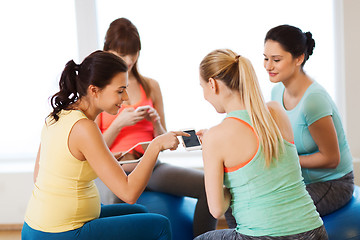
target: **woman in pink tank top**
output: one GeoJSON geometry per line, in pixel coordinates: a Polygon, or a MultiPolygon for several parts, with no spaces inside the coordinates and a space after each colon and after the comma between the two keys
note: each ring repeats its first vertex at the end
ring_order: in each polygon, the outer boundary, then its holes
{"type": "MultiPolygon", "coordinates": [[[[105,114],[101,114],[97,121],[106,142],[110,149],[114,153],[123,152],[140,142],[151,141],[153,138],[166,132],[166,128],[162,95],[158,82],[150,78],[143,77],[138,71],[137,66],[137,62],[141,48],[140,38],[136,27],[127,19],[120,18],[113,21],[110,25],[105,37],[104,51],[108,51],[123,58],[128,65],[128,88],[129,100],[124,103],[122,108],[118,115],[112,116],[105,114]],[[141,106],[149,106],[143,111],[137,111],[136,109],[141,106]]],[[[209,212],[206,198],[203,174],[203,171],[179,167],[158,161],[147,187],[151,191],[157,191],[172,194],[179,196],[186,196],[198,199],[194,216],[194,237],[216,228],[216,221],[209,212]]],[[[143,153],[143,149],[139,147],[134,150],[132,158],[139,158],[143,153]]],[[[126,171],[131,172],[135,167],[137,163],[123,165],[126,171]]],[[[115,196],[107,201],[111,203],[122,201],[115,196]]]]}

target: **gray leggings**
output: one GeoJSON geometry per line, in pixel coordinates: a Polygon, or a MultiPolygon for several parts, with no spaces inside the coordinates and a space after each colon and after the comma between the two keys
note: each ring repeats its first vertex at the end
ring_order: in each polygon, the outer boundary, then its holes
{"type": "Polygon", "coordinates": [[[328,236],[324,226],[320,227],[303,233],[292,235],[275,237],[267,236],[250,236],[239,233],[234,229],[229,229],[217,230],[206,233],[201,235],[193,240],[328,240],[328,236]]]}
{"type": "MultiPolygon", "coordinates": [[[[313,200],[317,210],[319,212],[320,216],[324,216],[333,212],[344,206],[351,198],[353,194],[354,188],[354,176],[352,171],[344,176],[338,179],[322,182],[314,183],[306,185],[306,189],[313,200]]],[[[232,215],[231,207],[229,208],[225,214],[225,217],[229,228],[236,228],[236,223],[235,219],[232,215]]]]}
{"type": "MultiPolygon", "coordinates": [[[[206,232],[211,231],[216,229],[217,220],[213,218],[209,211],[205,190],[203,171],[194,169],[179,167],[170,164],[162,163],[158,161],[158,162],[155,166],[151,177],[146,188],[147,191],[154,191],[172,194],[178,196],[185,196],[198,199],[195,210],[194,216],[193,227],[194,237],[206,232]]],[[[114,203],[123,202],[113,194],[114,203]]]]}
{"type": "Polygon", "coordinates": [[[349,202],[353,194],[354,188],[354,176],[352,170],[351,172],[342,177],[338,179],[322,182],[314,183],[306,185],[306,188],[310,195],[313,200],[317,210],[319,212],[320,216],[324,216],[333,212],[344,206],[345,204],[349,202]]]}

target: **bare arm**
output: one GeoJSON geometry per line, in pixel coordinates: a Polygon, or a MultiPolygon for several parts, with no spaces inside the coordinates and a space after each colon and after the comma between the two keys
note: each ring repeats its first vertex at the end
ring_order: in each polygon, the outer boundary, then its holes
{"type": "Polygon", "coordinates": [[[271,115],[276,123],[280,131],[283,138],[284,139],[289,142],[293,142],[294,140],[294,136],[292,128],[291,123],[285,111],[281,105],[277,102],[276,101],[272,101],[267,103],[267,106],[271,115]]]}
{"type": "Polygon", "coordinates": [[[216,130],[214,133],[214,129],[209,129],[206,133],[203,138],[203,160],[204,164],[205,186],[207,198],[208,203],[210,212],[214,218],[220,218],[225,212],[229,208],[231,197],[229,190],[225,188],[223,184],[224,172],[224,164],[222,158],[217,151],[218,147],[216,135],[216,130]]]}
{"type": "Polygon", "coordinates": [[[313,154],[307,155],[300,155],[300,165],[305,168],[336,168],[340,161],[340,152],[335,127],[331,116],[327,116],[320,119],[309,126],[309,130],[311,135],[315,142],[318,147],[319,151],[313,154]]]}
{"type": "Polygon", "coordinates": [[[127,176],[110,151],[103,138],[101,133],[93,121],[86,119],[82,119],[75,124],[69,136],[69,147],[74,156],[80,159],[87,160],[98,176],[109,188],[117,196],[124,201],[131,204],[136,202],[137,199],[145,188],[146,185],[150,177],[157,158],[160,151],[166,149],[176,149],[179,143],[179,142],[176,136],[186,134],[181,132],[170,132],[154,139],[147,149],[141,161],[131,174],[127,176]]]}
{"type": "Polygon", "coordinates": [[[163,101],[161,90],[159,85],[157,81],[150,79],[149,78],[149,82],[151,86],[152,90],[152,96],[153,104],[155,111],[154,113],[150,112],[150,119],[153,121],[154,125],[154,133],[155,137],[165,133],[166,132],[165,117],[163,101]]]}

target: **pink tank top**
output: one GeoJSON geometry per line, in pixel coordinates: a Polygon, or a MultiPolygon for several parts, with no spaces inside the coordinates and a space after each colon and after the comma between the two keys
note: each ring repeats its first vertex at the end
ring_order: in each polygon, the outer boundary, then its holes
{"type": "MultiPolygon", "coordinates": [[[[122,152],[127,150],[139,142],[150,141],[154,139],[153,124],[149,121],[144,119],[133,125],[122,128],[118,135],[110,147],[111,152],[122,152]]],[[[141,97],[140,101],[133,105],[122,105],[117,115],[113,115],[103,112],[99,115],[100,123],[100,128],[101,132],[105,132],[111,124],[122,111],[126,108],[132,107],[136,109],[137,107],[147,105],[153,107],[153,103],[151,99],[147,97],[145,92],[142,86],[140,84],[141,97]]],[[[137,152],[144,153],[144,151],[141,146],[140,146],[135,149],[137,152]]]]}

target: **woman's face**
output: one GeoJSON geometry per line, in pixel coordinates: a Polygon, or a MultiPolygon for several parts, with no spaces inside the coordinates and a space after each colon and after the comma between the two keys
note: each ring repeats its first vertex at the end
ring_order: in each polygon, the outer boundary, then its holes
{"type": "Polygon", "coordinates": [[[100,91],[98,97],[98,106],[104,111],[108,113],[113,115],[117,114],[123,102],[129,99],[126,89],[127,89],[128,81],[128,77],[127,72],[122,72],[117,74],[113,77],[113,78],[110,83],[101,90],[100,91]]]}
{"type": "Polygon", "coordinates": [[[131,71],[134,65],[137,61],[139,56],[139,51],[134,54],[123,54],[119,52],[112,51],[110,51],[114,54],[122,58],[126,63],[128,67],[128,72],[132,72],[131,71]]]}
{"type": "Polygon", "coordinates": [[[298,71],[301,65],[298,64],[298,58],[294,58],[290,52],[285,51],[279,43],[271,40],[266,40],[264,47],[264,67],[268,73],[270,81],[274,83],[281,82],[285,82],[293,77],[296,71],[298,71]]]}

